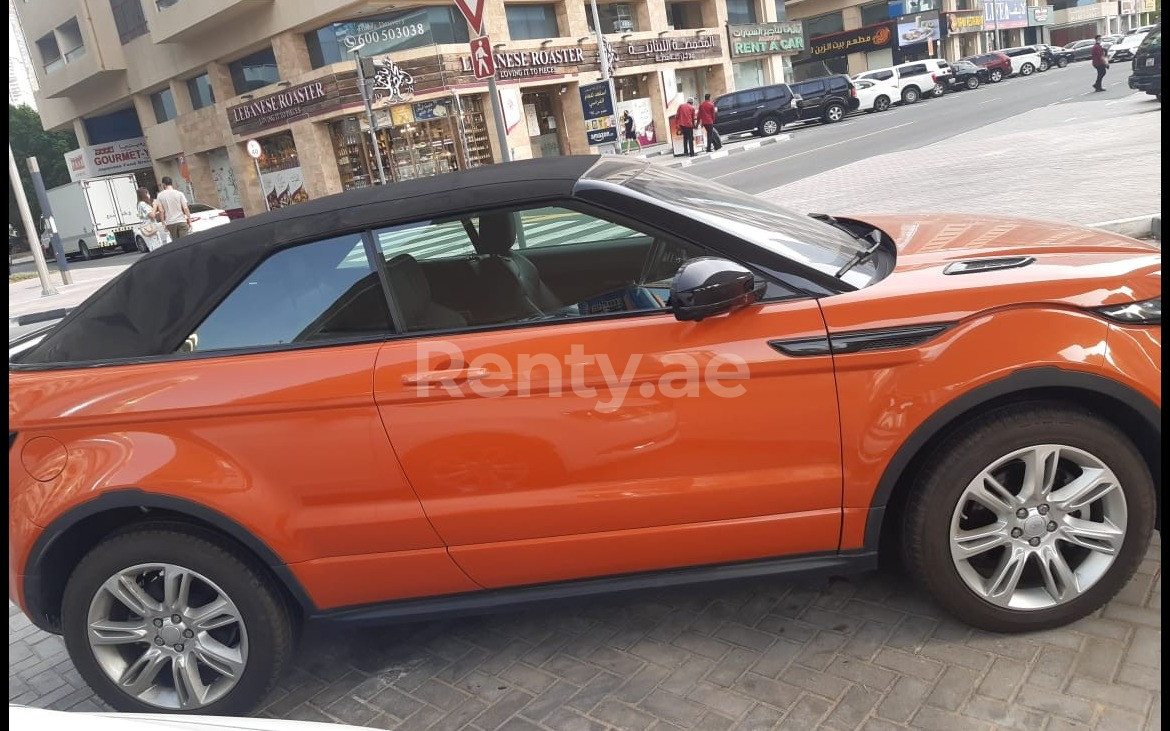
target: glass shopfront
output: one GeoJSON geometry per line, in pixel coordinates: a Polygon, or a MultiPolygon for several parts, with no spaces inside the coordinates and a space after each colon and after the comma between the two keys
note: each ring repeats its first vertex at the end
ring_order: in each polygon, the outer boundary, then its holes
{"type": "Polygon", "coordinates": [[[283,132],[271,136],[259,138],[262,152],[257,161],[260,170],[261,184],[267,207],[271,210],[307,201],[309,198],[304,186],[304,176],[299,160],[299,156],[291,132],[283,132]]]}
{"type": "Polygon", "coordinates": [[[533,157],[547,157],[565,154],[562,142],[562,131],[560,108],[560,96],[567,91],[567,87],[562,85],[554,89],[528,92],[522,95],[523,123],[527,126],[533,157]]]}

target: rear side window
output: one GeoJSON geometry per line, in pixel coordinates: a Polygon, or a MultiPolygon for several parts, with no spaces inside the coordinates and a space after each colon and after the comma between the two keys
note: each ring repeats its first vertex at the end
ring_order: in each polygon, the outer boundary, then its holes
{"type": "Polygon", "coordinates": [[[718,97],[715,101],[715,105],[719,108],[723,108],[725,107],[729,109],[736,106],[734,95],[725,95],[718,97]]]}
{"type": "Polygon", "coordinates": [[[738,107],[746,107],[759,105],[763,103],[764,99],[764,95],[762,91],[758,89],[748,90],[749,91],[737,92],[734,96],[735,99],[734,104],[738,107]]]}
{"type": "Polygon", "coordinates": [[[829,81],[830,91],[843,92],[849,88],[849,81],[843,77],[832,77],[829,81]]]}
{"type": "Polygon", "coordinates": [[[825,90],[825,84],[824,80],[815,80],[800,83],[794,86],[795,93],[805,96],[811,96],[823,93],[825,90]]]}
{"type": "Polygon", "coordinates": [[[884,70],[876,71],[864,74],[862,78],[869,78],[884,81],[892,79],[894,76],[893,70],[884,70]]]}
{"type": "Polygon", "coordinates": [[[899,70],[899,76],[903,78],[922,75],[928,73],[925,64],[915,64],[904,67],[899,70]]]}
{"type": "Polygon", "coordinates": [[[352,234],[280,250],[264,260],[229,294],[186,340],[179,351],[198,352],[307,343],[375,336],[390,333],[392,329],[386,299],[377,275],[366,254],[361,234],[352,234]]]}
{"type": "Polygon", "coordinates": [[[789,98],[790,94],[788,87],[781,85],[774,85],[776,86],[765,87],[764,89],[765,99],[770,102],[777,101],[789,98]]]}

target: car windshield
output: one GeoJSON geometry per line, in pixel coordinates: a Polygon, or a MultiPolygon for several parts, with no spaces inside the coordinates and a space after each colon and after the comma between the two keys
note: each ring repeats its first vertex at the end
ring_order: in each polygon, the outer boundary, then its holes
{"type": "Polygon", "coordinates": [[[1148,33],[1143,39],[1139,47],[1142,51],[1149,50],[1160,50],[1160,26],[1157,26],[1148,33]]]}
{"type": "MultiPolygon", "coordinates": [[[[650,166],[643,171],[622,183],[628,188],[661,201],[665,206],[823,273],[833,276],[854,257],[868,249],[867,242],[858,240],[844,230],[775,204],[759,197],[667,168],[650,166]]],[[[840,277],[845,283],[860,288],[872,282],[876,273],[872,267],[856,267],[840,277]]]]}

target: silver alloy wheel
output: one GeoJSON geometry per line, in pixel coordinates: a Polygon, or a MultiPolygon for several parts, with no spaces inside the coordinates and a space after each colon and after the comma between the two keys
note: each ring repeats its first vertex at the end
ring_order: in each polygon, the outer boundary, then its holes
{"type": "Polygon", "coordinates": [[[776,134],[779,130],[779,124],[774,118],[766,118],[761,125],[761,130],[764,135],[771,136],[776,134]]]}
{"type": "Polygon", "coordinates": [[[979,84],[979,80],[977,76],[971,76],[966,80],[965,84],[968,89],[971,90],[978,88],[979,84]]]}
{"type": "Polygon", "coordinates": [[[991,604],[1014,610],[1033,611],[1065,604],[1087,591],[1107,573],[1121,549],[1126,534],[1127,516],[1126,499],[1115,474],[1093,454],[1069,446],[1046,444],[1021,449],[996,460],[969,483],[958,502],[951,519],[950,550],[953,563],[965,585],[991,604]]]}
{"type": "Polygon", "coordinates": [[[879,112],[888,110],[891,105],[890,99],[886,96],[882,95],[877,98],[874,103],[874,109],[879,112]]]}
{"type": "Polygon", "coordinates": [[[831,105],[827,111],[826,115],[828,120],[831,122],[839,122],[845,115],[844,108],[838,105],[831,105]]]}
{"type": "Polygon", "coordinates": [[[1020,72],[1022,76],[1028,76],[1032,74],[1035,69],[1033,65],[1029,63],[1025,63],[1022,67],[1020,72]]]}
{"type": "Polygon", "coordinates": [[[93,597],[88,612],[88,642],[99,667],[118,688],[145,704],[166,710],[192,710],[202,708],[224,697],[241,679],[248,660],[248,636],[241,614],[234,602],[210,579],[192,570],[172,564],[155,563],[132,566],[108,578],[93,597]]]}
{"type": "Polygon", "coordinates": [[[1002,71],[997,69],[990,72],[990,79],[993,83],[1001,81],[1003,76],[1002,71]]]}

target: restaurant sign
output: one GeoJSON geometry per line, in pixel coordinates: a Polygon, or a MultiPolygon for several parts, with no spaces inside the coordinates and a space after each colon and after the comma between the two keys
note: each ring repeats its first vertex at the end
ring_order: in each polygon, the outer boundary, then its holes
{"type": "Polygon", "coordinates": [[[811,38],[809,42],[809,56],[810,60],[837,57],[858,52],[871,52],[893,47],[894,30],[892,21],[842,32],[811,38]]]}
{"type": "Polygon", "coordinates": [[[1025,0],[995,0],[995,2],[987,2],[984,6],[984,28],[994,30],[1002,30],[1027,27],[1028,21],[1027,7],[1025,0]]]}
{"type": "Polygon", "coordinates": [[[133,171],[151,166],[151,160],[144,137],[136,137],[102,144],[83,147],[65,154],[67,168],[72,181],[133,171]]]}
{"type": "Polygon", "coordinates": [[[979,11],[961,11],[957,12],[950,12],[945,14],[947,31],[948,35],[977,32],[984,30],[983,21],[983,14],[979,11]]]}
{"type": "MultiPolygon", "coordinates": [[[[581,46],[568,46],[547,49],[506,51],[493,54],[497,79],[502,80],[555,76],[576,73],[585,62],[585,53],[581,46]]],[[[471,56],[462,56],[461,61],[462,73],[469,74],[473,72],[471,56]]]]}
{"type": "Polygon", "coordinates": [[[793,53],[798,53],[804,49],[804,33],[801,21],[780,21],[782,22],[759,23],[728,26],[730,50],[733,58],[752,56],[793,53]]]}
{"type": "Polygon", "coordinates": [[[1052,6],[1036,6],[1028,7],[1028,18],[1029,26],[1045,26],[1054,24],[1054,15],[1052,6]]]}
{"type": "Polygon", "coordinates": [[[634,41],[617,45],[615,49],[617,64],[631,66],[659,63],[676,63],[708,58],[717,58],[722,56],[720,37],[716,35],[699,35],[688,37],[671,37],[634,41]]]}
{"type": "Polygon", "coordinates": [[[329,77],[316,80],[228,108],[227,113],[232,133],[239,135],[315,114],[337,106],[339,97],[335,78],[329,77]]]}

